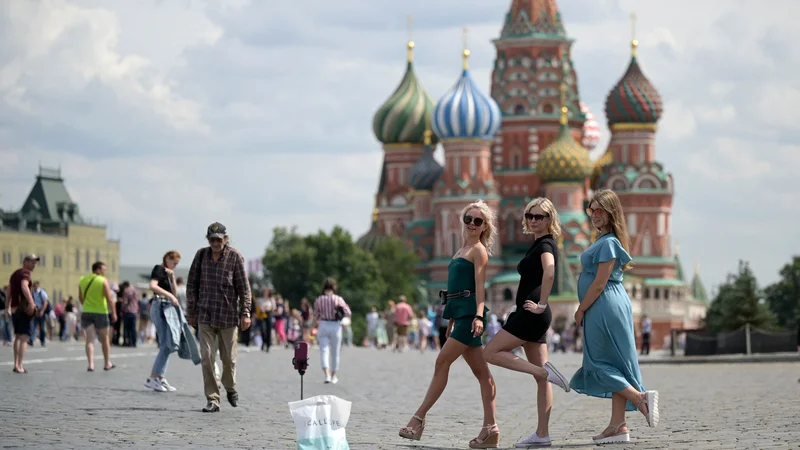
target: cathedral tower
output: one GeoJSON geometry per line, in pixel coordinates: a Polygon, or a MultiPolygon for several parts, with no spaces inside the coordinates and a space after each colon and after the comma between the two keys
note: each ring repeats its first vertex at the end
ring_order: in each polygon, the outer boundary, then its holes
{"type": "Polygon", "coordinates": [[[492,76],[491,95],[499,105],[503,115],[503,125],[494,142],[492,164],[503,200],[500,228],[505,247],[515,247],[524,252],[529,244],[519,231],[524,206],[530,198],[542,195],[541,180],[536,171],[541,152],[560,134],[560,85],[566,85],[566,105],[570,113],[567,127],[581,139],[585,117],[581,109],[576,74],[572,64],[571,49],[573,42],[567,35],[555,0],[513,0],[504,22],[500,37],[495,41],[496,57],[492,76]]]}
{"type": "MultiPolygon", "coordinates": [[[[462,220],[461,211],[468,203],[482,199],[497,211],[500,200],[491,170],[491,147],[494,135],[500,127],[501,113],[495,101],[479,89],[472,78],[469,69],[469,50],[465,48],[463,55],[463,70],[457,82],[438,102],[433,113],[432,126],[434,132],[441,140],[444,148],[445,168],[434,188],[433,209],[436,220],[434,255],[447,261],[461,245],[462,220]]],[[[437,278],[446,277],[446,264],[443,271],[437,271],[437,278]]],[[[500,255],[500,246],[496,245],[493,254],[500,255]]]]}
{"type": "Polygon", "coordinates": [[[676,279],[676,271],[671,255],[670,233],[671,211],[673,196],[673,180],[671,175],[664,170],[663,164],[656,159],[655,142],[657,123],[663,112],[662,100],[660,95],[641,70],[637,57],[638,42],[634,37],[631,42],[631,60],[625,73],[608,95],[605,108],[611,135],[609,146],[595,170],[594,187],[611,189],[618,193],[623,206],[631,239],[631,254],[635,261],[633,274],[647,278],[676,279]]]}
{"type": "Polygon", "coordinates": [[[429,125],[434,104],[419,82],[414,71],[413,60],[414,43],[410,38],[407,47],[407,63],[406,72],[398,87],[390,97],[377,111],[373,120],[373,131],[378,140],[383,143],[384,159],[376,200],[378,211],[377,223],[384,233],[394,236],[404,236],[407,226],[413,217],[413,210],[409,200],[411,196],[410,169],[424,153],[424,134],[429,125]]]}

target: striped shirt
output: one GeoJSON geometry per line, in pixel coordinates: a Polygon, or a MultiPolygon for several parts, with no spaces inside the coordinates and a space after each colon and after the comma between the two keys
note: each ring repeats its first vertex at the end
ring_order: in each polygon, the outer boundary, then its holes
{"type": "Polygon", "coordinates": [[[351,316],[351,310],[343,298],[335,294],[323,294],[316,299],[313,308],[314,317],[318,320],[325,321],[335,321],[336,308],[340,307],[344,310],[345,316],[351,316]]]}
{"type": "Polygon", "coordinates": [[[199,250],[196,254],[189,270],[186,293],[187,299],[187,318],[196,318],[199,324],[205,324],[215,328],[230,328],[238,326],[241,317],[250,316],[251,308],[251,292],[247,273],[244,258],[240,252],[233,248],[225,246],[219,259],[214,262],[210,246],[199,250]],[[202,259],[202,268],[198,267],[202,259]]]}

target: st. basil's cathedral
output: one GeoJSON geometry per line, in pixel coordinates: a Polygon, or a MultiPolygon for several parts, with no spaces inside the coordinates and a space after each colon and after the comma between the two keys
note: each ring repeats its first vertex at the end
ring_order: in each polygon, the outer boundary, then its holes
{"type": "Polygon", "coordinates": [[[605,112],[611,136],[606,152],[595,162],[588,153],[599,142],[599,126],[581,100],[571,53],[573,41],[567,35],[555,0],[513,0],[498,40],[489,96],[476,84],[469,71],[469,51],[464,49],[463,70],[452,88],[435,104],[425,91],[413,68],[414,43],[409,41],[406,72],[396,90],[375,113],[372,130],[383,145],[384,156],[370,231],[359,239],[359,245],[369,250],[384,236],[396,236],[411,242],[420,260],[419,271],[433,299],[446,286],[448,262],[461,244],[461,211],[468,203],[482,199],[497,211],[499,235],[487,271],[487,306],[498,315],[513,305],[519,278],[516,267],[533,240],[521,232],[524,207],[534,197],[545,196],[554,202],[562,222],[563,233],[559,240],[560,264],[550,301],[556,330],[571,323],[577,304],[576,278],[580,271],[579,257],[596,236],[584,211],[594,189],[610,188],[620,196],[629,230],[634,267],[623,279],[631,299],[636,323],[644,313],[652,319],[652,347],[661,348],[672,328],[694,328],[705,314],[708,297],[697,270],[691,279],[686,277],[676,248],[671,247],[671,212],[674,190],[673,177],[656,158],[655,134],[664,107],[661,96],[639,67],[636,39],[631,41],[632,56],[626,71],[606,97],[605,112]],[[443,146],[444,166],[433,157],[437,144],[443,146]]]}

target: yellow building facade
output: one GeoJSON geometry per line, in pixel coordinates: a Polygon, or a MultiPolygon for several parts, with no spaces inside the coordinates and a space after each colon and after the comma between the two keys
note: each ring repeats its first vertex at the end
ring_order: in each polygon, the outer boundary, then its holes
{"type": "Polygon", "coordinates": [[[19,268],[26,253],[34,253],[41,258],[32,277],[34,281],[38,280],[53,301],[66,300],[69,296],[78,297],[78,283],[81,276],[90,273],[92,264],[97,261],[103,261],[107,267],[107,276],[110,282],[119,282],[120,256],[120,242],[108,238],[106,227],[86,223],[79,215],[77,205],[70,200],[59,171],[41,169],[34,186],[20,211],[13,212],[0,211],[0,285],[6,285],[12,273],[19,268]]]}

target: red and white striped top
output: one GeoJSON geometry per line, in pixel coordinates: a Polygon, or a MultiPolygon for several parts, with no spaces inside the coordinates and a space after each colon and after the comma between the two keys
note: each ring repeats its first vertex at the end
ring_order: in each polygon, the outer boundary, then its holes
{"type": "Polygon", "coordinates": [[[328,321],[335,321],[336,308],[339,307],[343,308],[346,316],[351,316],[351,310],[343,298],[335,294],[331,294],[327,295],[323,294],[316,299],[313,308],[314,315],[317,320],[328,321]]]}

